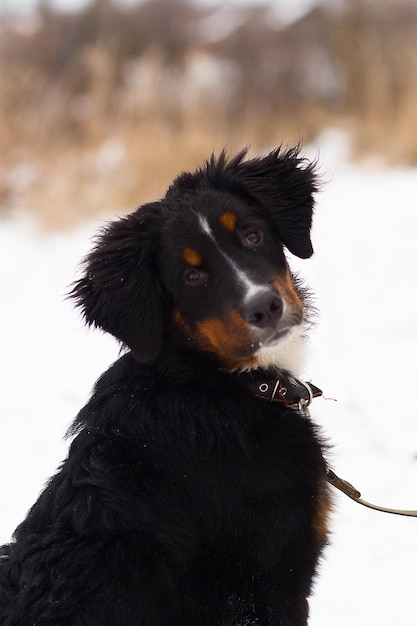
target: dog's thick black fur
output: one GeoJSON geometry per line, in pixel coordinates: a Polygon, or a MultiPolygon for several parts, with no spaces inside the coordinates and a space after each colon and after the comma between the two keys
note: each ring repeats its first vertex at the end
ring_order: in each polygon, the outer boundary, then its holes
{"type": "Polygon", "coordinates": [[[0,562],[0,624],[4,626],[181,626],[306,625],[308,617],[308,597],[326,536],[326,520],[329,507],[323,446],[310,420],[294,406],[266,401],[253,393],[253,383],[273,379],[290,380],[304,338],[307,296],[288,268],[283,246],[302,259],[312,255],[310,234],[316,178],[313,165],[300,158],[298,148],[285,151],[280,148],[263,157],[245,161],[246,151],[229,160],[223,153],[195,172],[179,175],[161,201],[149,204],[105,227],[85,263],[85,272],[71,292],[88,322],[114,335],[127,351],[97,382],[91,398],[75,420],[69,455],[16,531],[12,544],[2,547],[0,562]]]}

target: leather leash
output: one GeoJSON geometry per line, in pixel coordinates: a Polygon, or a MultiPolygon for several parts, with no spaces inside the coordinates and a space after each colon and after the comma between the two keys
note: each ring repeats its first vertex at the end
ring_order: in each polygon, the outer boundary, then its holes
{"type": "MultiPolygon", "coordinates": [[[[266,379],[259,381],[252,381],[248,384],[250,389],[255,396],[273,402],[277,402],[289,406],[295,406],[303,414],[307,417],[311,417],[308,408],[312,401],[316,397],[323,396],[323,392],[317,387],[311,383],[303,382],[286,373],[281,379],[266,379]]],[[[359,504],[368,508],[382,512],[403,516],[417,517],[417,510],[409,510],[388,508],[373,504],[363,499],[360,492],[352,485],[347,481],[336,475],[334,471],[328,468],[326,474],[328,482],[334,487],[359,504]]]]}
{"type": "Polygon", "coordinates": [[[362,499],[360,492],[347,481],[337,476],[332,470],[328,469],[327,472],[327,479],[329,483],[356,502],[366,507],[379,511],[396,515],[413,517],[417,517],[417,511],[413,510],[393,509],[376,505],[362,499]]]}

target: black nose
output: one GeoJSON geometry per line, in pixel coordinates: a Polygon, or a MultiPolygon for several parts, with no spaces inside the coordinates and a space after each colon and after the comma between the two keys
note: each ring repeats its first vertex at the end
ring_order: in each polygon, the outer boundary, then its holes
{"type": "Polygon", "coordinates": [[[248,323],[259,328],[265,328],[273,325],[282,317],[283,311],[283,299],[275,292],[266,291],[254,296],[244,306],[241,310],[242,318],[248,323]]]}

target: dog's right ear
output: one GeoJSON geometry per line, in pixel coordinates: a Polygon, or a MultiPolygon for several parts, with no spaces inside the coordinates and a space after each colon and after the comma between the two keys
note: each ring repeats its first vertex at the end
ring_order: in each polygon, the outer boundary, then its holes
{"type": "Polygon", "coordinates": [[[86,322],[110,333],[130,348],[139,361],[144,362],[153,360],[161,349],[163,330],[163,323],[161,299],[155,257],[157,246],[157,235],[161,212],[159,202],[145,205],[132,214],[110,223],[99,235],[94,248],[83,261],[84,275],[74,284],[70,295],[82,311],[86,322]]]}

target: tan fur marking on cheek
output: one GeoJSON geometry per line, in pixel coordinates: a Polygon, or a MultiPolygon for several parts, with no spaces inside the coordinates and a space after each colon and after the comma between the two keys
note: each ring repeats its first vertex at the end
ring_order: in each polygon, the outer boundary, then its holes
{"type": "Polygon", "coordinates": [[[185,248],[183,251],[182,255],[184,260],[190,265],[194,267],[201,265],[202,261],[202,257],[201,256],[198,252],[194,250],[189,248],[185,248]]]}
{"type": "Polygon", "coordinates": [[[200,322],[197,325],[200,336],[206,340],[207,344],[218,350],[222,351],[222,348],[229,344],[231,339],[229,332],[228,325],[226,325],[222,319],[216,318],[210,318],[200,322]]]}
{"type": "MultiPolygon", "coordinates": [[[[175,324],[179,327],[201,348],[215,354],[224,368],[231,371],[245,367],[250,367],[254,362],[254,357],[250,357],[238,359],[230,358],[223,351],[232,348],[236,349],[236,345],[232,346],[231,341],[227,347],[226,344],[231,338],[231,332],[227,325],[221,320],[217,318],[211,318],[198,323],[194,326],[189,324],[185,319],[179,309],[174,309],[174,316],[175,324]]],[[[235,333],[235,339],[240,346],[245,346],[249,340],[244,332],[242,321],[238,313],[231,311],[229,322],[239,326],[240,321],[241,332],[235,333]]]]}
{"type": "Polygon", "coordinates": [[[220,221],[222,225],[227,231],[232,232],[234,231],[236,224],[237,220],[237,216],[233,213],[229,211],[224,212],[220,217],[220,221]]]}
{"type": "Polygon", "coordinates": [[[274,281],[274,285],[277,290],[289,306],[293,308],[294,312],[302,316],[303,314],[304,307],[302,299],[297,291],[290,272],[288,270],[283,277],[279,276],[275,277],[274,281]]]}
{"type": "Polygon", "coordinates": [[[225,369],[231,371],[253,366],[255,360],[253,356],[238,358],[234,358],[227,355],[231,349],[234,352],[240,348],[244,349],[248,347],[249,339],[246,326],[239,314],[235,311],[231,311],[226,322],[218,318],[211,318],[198,322],[194,325],[190,325],[184,318],[180,310],[176,309],[174,312],[174,318],[176,325],[182,329],[201,349],[206,350],[214,354],[225,369]]]}
{"type": "Polygon", "coordinates": [[[232,310],[223,318],[210,318],[197,323],[196,327],[198,332],[199,343],[203,348],[215,353],[219,359],[231,369],[238,367],[241,363],[245,362],[249,359],[245,357],[240,358],[231,356],[250,350],[250,339],[247,326],[238,312],[232,310]]]}

